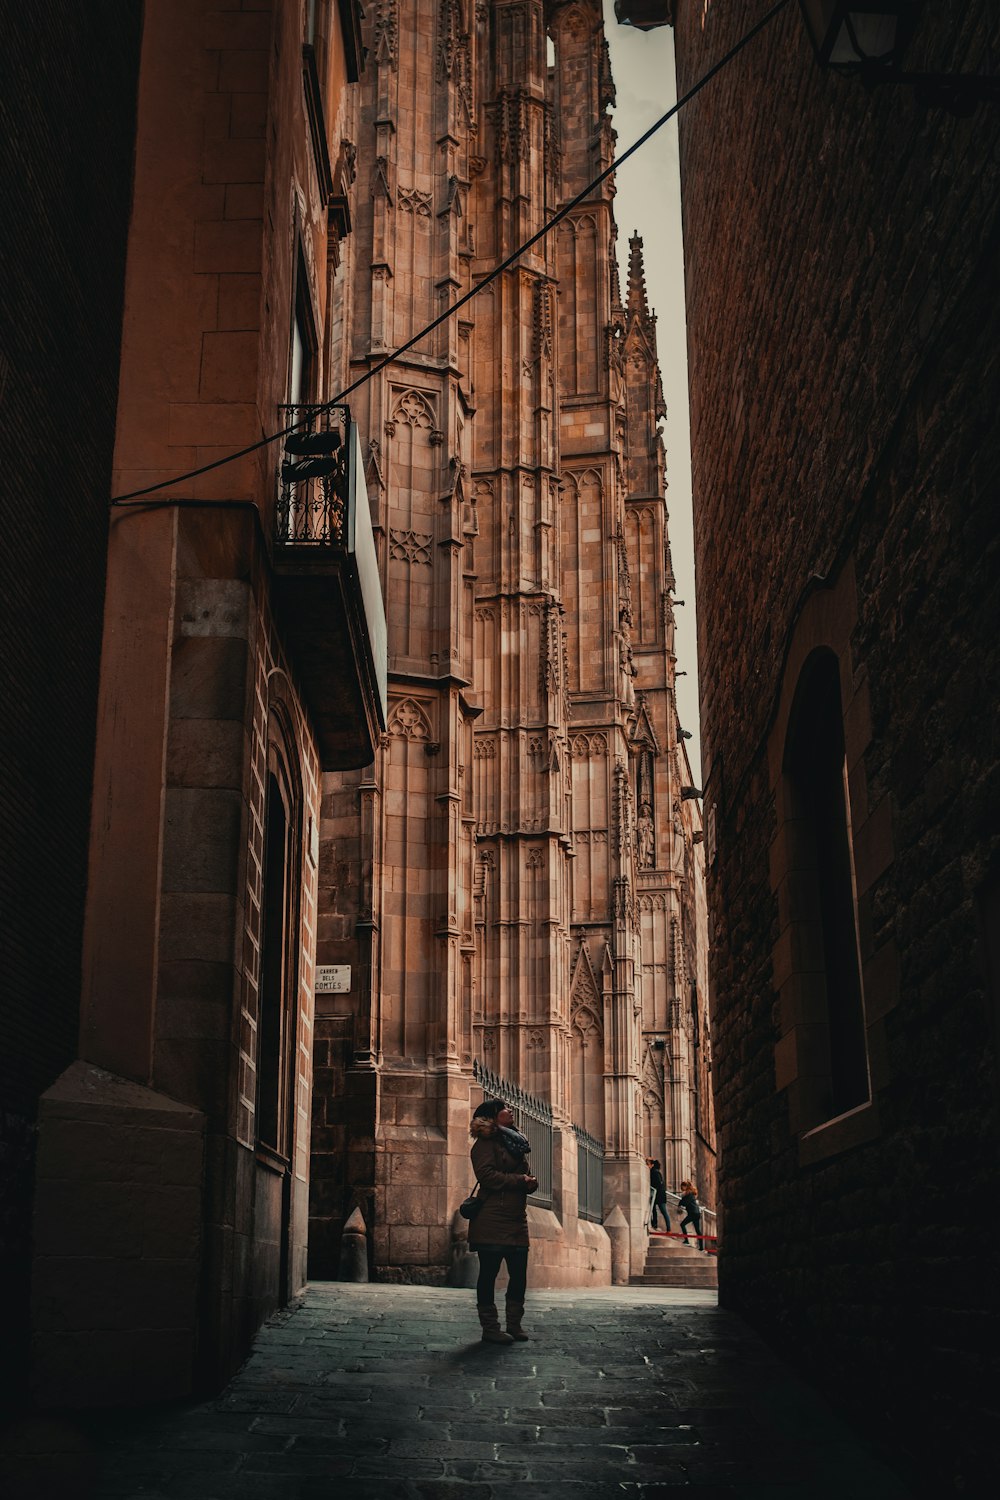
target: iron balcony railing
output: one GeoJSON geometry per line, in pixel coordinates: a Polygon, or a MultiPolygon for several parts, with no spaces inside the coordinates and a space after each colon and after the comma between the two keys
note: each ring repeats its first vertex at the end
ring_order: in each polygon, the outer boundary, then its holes
{"type": "Polygon", "coordinates": [[[282,407],[285,428],[295,427],[284,439],[280,464],[275,537],[278,546],[348,546],[349,454],[350,412],[346,406],[292,405],[282,407]]]}
{"type": "Polygon", "coordinates": [[[529,1200],[538,1207],[553,1207],[552,1179],[553,1139],[554,1128],[551,1108],[544,1102],[501,1077],[477,1060],[473,1063],[473,1075],[487,1096],[503,1099],[513,1111],[517,1129],[526,1136],[531,1145],[530,1170],[538,1180],[538,1187],[529,1200]]]}
{"type": "Polygon", "coordinates": [[[598,1223],[603,1222],[604,1180],[604,1144],[575,1124],[572,1128],[577,1142],[578,1190],[578,1217],[598,1223]]]}

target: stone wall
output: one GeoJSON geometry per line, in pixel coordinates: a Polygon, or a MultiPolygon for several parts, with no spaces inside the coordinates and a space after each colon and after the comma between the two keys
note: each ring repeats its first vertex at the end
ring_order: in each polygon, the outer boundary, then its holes
{"type": "MultiPolygon", "coordinates": [[[[79,1000],[80,955],[111,462],[118,370],[126,228],[129,210],[141,7],[119,0],[100,0],[88,7],[62,2],[35,12],[19,4],[0,4],[5,83],[0,104],[0,155],[5,191],[0,243],[7,287],[0,308],[0,407],[5,438],[0,493],[3,557],[0,567],[0,651],[5,666],[0,699],[0,814],[5,857],[0,868],[0,946],[5,956],[0,1018],[0,1273],[11,1319],[4,1336],[20,1351],[26,1332],[29,1206],[36,1099],[75,1054],[79,1000]],[[83,169],[77,144],[83,139],[96,170],[83,169]],[[38,86],[37,58],[45,58],[45,87],[38,86]]],[[[17,1359],[3,1360],[4,1372],[17,1370],[17,1359]]]]}
{"type": "MultiPolygon", "coordinates": [[[[682,188],[686,250],[715,1053],[725,1234],[719,1291],[948,1493],[969,1492],[985,1453],[984,1400],[996,1344],[993,1247],[980,1230],[997,1190],[997,983],[982,934],[997,920],[997,395],[1000,121],[992,108],[963,119],[917,108],[905,87],[873,91],[817,70],[795,5],[681,113],[682,188]],[[810,958],[802,952],[782,760],[797,674],[814,648],[834,652],[841,687],[871,1099],[844,1121],[807,1130],[810,958]]],[[[950,3],[924,10],[908,66],[923,71],[984,71],[1000,44],[998,19],[985,8],[950,3]]],[[[678,14],[679,91],[687,89],[748,24],[743,8],[684,4],[678,14]]]]}
{"type": "MultiPolygon", "coordinates": [[[[144,4],[136,126],[128,143],[133,168],[113,494],[156,487],[155,500],[116,505],[109,536],[83,949],[78,1060],[43,1094],[39,1110],[42,1147],[36,1195],[34,1393],[48,1404],[139,1402],[217,1384],[242,1361],[257,1325],[305,1284],[321,752],[332,755],[318,731],[328,706],[291,596],[310,587],[288,546],[273,557],[277,449],[231,453],[281,426],[280,404],[319,394],[327,308],[345,216],[327,215],[332,169],[324,153],[339,142],[349,75],[341,21],[354,7],[319,6],[309,37],[304,10],[264,3],[219,10],[207,0],[144,4]],[[185,1155],[163,1145],[182,1130],[196,1143],[185,1155]]],[[[341,556],[335,548],[316,556],[328,594],[320,619],[339,670],[365,690],[346,616],[338,615],[341,556]]],[[[88,31],[81,55],[99,53],[100,32],[88,31]]],[[[345,742],[364,731],[343,712],[345,742]]],[[[78,644],[71,623],[63,624],[68,650],[78,644]]],[[[336,182],[345,192],[346,150],[336,182]]]]}

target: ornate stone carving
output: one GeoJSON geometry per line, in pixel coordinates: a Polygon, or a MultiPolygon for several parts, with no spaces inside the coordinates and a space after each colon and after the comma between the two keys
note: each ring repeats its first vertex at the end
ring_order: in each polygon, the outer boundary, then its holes
{"type": "Polygon", "coordinates": [[[570,747],[573,758],[599,758],[607,755],[607,739],[602,733],[598,732],[591,735],[583,733],[577,734],[573,739],[570,747]]]}
{"type": "Polygon", "coordinates": [[[535,322],[536,356],[540,358],[551,359],[553,350],[553,297],[551,284],[538,282],[535,289],[535,322]]]}
{"type": "Polygon", "coordinates": [[[636,860],[640,868],[652,868],[655,864],[655,832],[651,809],[648,803],[643,803],[636,824],[636,860]]]}
{"type": "Polygon", "coordinates": [[[575,1003],[571,1015],[571,1025],[576,1036],[578,1045],[584,1049],[593,1044],[601,1044],[603,1035],[601,1024],[594,1010],[588,1005],[584,1003],[575,1003]]]}
{"type": "Polygon", "coordinates": [[[371,438],[369,443],[368,454],[365,466],[365,478],[369,490],[384,491],[385,484],[381,468],[381,446],[377,438],[371,438]]]}
{"type": "Polygon", "coordinates": [[[379,0],[376,11],[373,29],[373,51],[376,63],[380,65],[395,66],[398,30],[397,7],[397,0],[379,0]]]}
{"type": "Polygon", "coordinates": [[[371,190],[371,198],[376,199],[380,196],[384,197],[391,207],[394,201],[390,181],[390,171],[388,159],[385,155],[378,155],[375,159],[372,177],[371,190]]]}
{"type": "Polygon", "coordinates": [[[409,389],[402,393],[394,406],[392,415],[394,422],[405,422],[413,429],[426,429],[429,433],[435,429],[434,411],[428,398],[416,389],[409,389]]]}
{"type": "Polygon", "coordinates": [[[415,188],[405,188],[400,186],[397,196],[397,207],[402,211],[408,212],[429,219],[432,215],[432,194],[415,188]]]}
{"type": "Polygon", "coordinates": [[[417,563],[430,565],[432,561],[431,546],[433,539],[431,534],[417,533],[411,530],[389,530],[389,555],[391,559],[403,561],[412,564],[417,563]]]}
{"type": "Polygon", "coordinates": [[[429,720],[423,709],[414,699],[406,698],[396,705],[389,717],[388,732],[395,737],[424,742],[433,742],[434,737],[429,720]]]}
{"type": "Polygon", "coordinates": [[[531,143],[529,96],[524,88],[512,89],[501,87],[492,111],[495,119],[497,162],[499,166],[514,166],[529,156],[531,143]]]}

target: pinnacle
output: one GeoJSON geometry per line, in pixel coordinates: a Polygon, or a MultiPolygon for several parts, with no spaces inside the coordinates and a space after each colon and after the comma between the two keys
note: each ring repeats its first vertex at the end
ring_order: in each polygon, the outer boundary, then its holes
{"type": "Polygon", "coordinates": [[[645,317],[649,316],[644,273],[643,250],[643,239],[636,231],[629,240],[630,250],[628,281],[628,294],[627,311],[634,311],[645,317]]]}

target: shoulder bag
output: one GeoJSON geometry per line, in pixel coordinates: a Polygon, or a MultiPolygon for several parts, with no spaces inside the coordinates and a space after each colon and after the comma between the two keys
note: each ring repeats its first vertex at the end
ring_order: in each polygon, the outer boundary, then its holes
{"type": "Polygon", "coordinates": [[[478,1181],[472,1192],[459,1206],[459,1213],[465,1219],[470,1221],[474,1219],[483,1205],[483,1198],[479,1195],[480,1185],[478,1181]]]}

